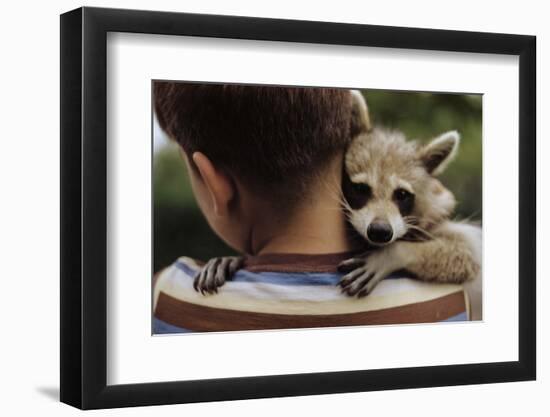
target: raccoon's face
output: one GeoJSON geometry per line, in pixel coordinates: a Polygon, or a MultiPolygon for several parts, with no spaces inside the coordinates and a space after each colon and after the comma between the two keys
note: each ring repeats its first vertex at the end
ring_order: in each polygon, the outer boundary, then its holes
{"type": "Polygon", "coordinates": [[[346,155],[345,167],[342,188],[349,220],[353,227],[372,245],[381,246],[390,244],[397,240],[424,232],[449,216],[455,205],[454,197],[434,176],[442,170],[456,151],[459,137],[456,132],[449,132],[440,136],[426,146],[420,147],[414,142],[407,142],[401,133],[378,129],[374,129],[372,132],[358,136],[352,143],[346,155]]]}

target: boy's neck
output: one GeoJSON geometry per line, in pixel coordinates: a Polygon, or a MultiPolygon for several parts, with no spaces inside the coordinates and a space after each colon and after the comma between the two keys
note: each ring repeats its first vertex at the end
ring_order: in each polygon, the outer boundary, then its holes
{"type": "Polygon", "coordinates": [[[315,209],[302,213],[278,230],[264,230],[260,232],[257,228],[252,232],[251,241],[252,254],[256,255],[280,253],[313,254],[321,254],[347,252],[353,249],[353,245],[348,235],[344,215],[340,216],[328,208],[324,210],[315,209]]]}
{"type": "MultiPolygon", "coordinates": [[[[345,214],[339,200],[340,179],[339,175],[317,187],[320,188],[311,194],[315,197],[306,198],[290,215],[280,219],[280,213],[269,216],[264,211],[262,216],[256,220],[255,224],[250,231],[250,251],[252,255],[283,253],[308,254],[321,254],[345,252],[356,249],[357,245],[352,241],[353,237],[349,233],[345,214]]],[[[337,167],[333,172],[339,172],[337,167]]]]}

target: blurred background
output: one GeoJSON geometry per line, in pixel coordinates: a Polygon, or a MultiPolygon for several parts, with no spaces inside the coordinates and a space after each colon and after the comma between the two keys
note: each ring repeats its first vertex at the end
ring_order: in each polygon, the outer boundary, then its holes
{"type": "MultiPolygon", "coordinates": [[[[462,137],[458,156],[441,177],[442,182],[454,193],[458,203],[456,213],[456,219],[469,219],[481,223],[482,217],[482,95],[442,94],[372,90],[364,89],[362,93],[367,100],[371,117],[375,125],[401,129],[409,138],[425,142],[439,134],[449,130],[458,130],[462,137]]],[[[212,232],[201,213],[194,198],[183,161],[179,153],[178,146],[166,137],[155,121],[153,132],[154,150],[153,162],[154,246],[154,272],[158,271],[183,255],[202,260],[217,256],[234,254],[233,250],[228,247],[212,232]]]]}

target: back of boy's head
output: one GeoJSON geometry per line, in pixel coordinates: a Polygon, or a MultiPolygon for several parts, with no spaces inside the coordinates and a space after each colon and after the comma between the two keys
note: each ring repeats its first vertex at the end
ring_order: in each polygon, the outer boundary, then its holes
{"type": "Polygon", "coordinates": [[[234,175],[253,191],[269,198],[282,199],[287,203],[298,199],[305,194],[330,160],[347,148],[352,134],[351,130],[352,98],[349,90],[324,88],[306,88],[209,84],[154,81],[154,107],[160,125],[172,139],[176,140],[189,157],[196,151],[204,153],[216,166],[234,175]]]}

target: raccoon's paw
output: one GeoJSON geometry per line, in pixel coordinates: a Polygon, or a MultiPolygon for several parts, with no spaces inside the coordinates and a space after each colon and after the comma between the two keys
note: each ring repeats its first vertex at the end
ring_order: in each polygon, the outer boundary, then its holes
{"type": "Polygon", "coordinates": [[[207,263],[195,277],[193,285],[194,289],[204,295],[217,293],[219,288],[228,280],[232,278],[233,274],[242,266],[243,261],[243,257],[222,257],[210,259],[207,263]]]}
{"type": "Polygon", "coordinates": [[[394,267],[388,263],[388,257],[383,250],[371,254],[366,258],[352,258],[341,263],[337,269],[341,272],[349,272],[343,276],[338,285],[341,287],[341,291],[349,296],[356,296],[361,298],[371,293],[378,283],[392,272],[394,267]]]}

